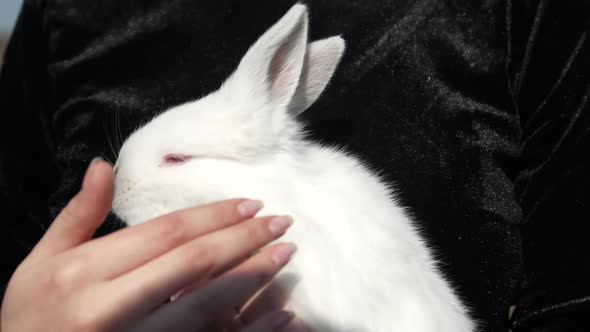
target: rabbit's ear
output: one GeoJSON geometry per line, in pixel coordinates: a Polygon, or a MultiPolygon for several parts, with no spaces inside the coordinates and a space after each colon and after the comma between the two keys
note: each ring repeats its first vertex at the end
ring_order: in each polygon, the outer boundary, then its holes
{"type": "Polygon", "coordinates": [[[308,16],[306,5],[296,4],[276,23],[259,38],[250,48],[244,56],[236,70],[224,85],[224,89],[232,95],[241,98],[264,98],[275,107],[286,108],[289,104],[294,94],[301,76],[307,44],[308,16]]]}
{"type": "Polygon", "coordinates": [[[343,55],[345,48],[345,42],[339,35],[321,40],[316,41],[308,45],[301,77],[298,86],[289,106],[289,112],[295,116],[303,112],[316,101],[326,87],[343,55]]]}

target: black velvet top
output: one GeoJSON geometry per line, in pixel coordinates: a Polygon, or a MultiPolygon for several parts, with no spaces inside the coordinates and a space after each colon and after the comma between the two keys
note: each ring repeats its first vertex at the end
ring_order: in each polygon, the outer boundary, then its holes
{"type": "MultiPolygon", "coordinates": [[[[588,233],[590,142],[590,2],[550,0],[337,0],[309,0],[312,39],[341,34],[347,40],[347,51],[330,87],[303,117],[316,140],[346,146],[396,183],[403,202],[413,212],[442,263],[443,271],[482,323],[484,331],[507,331],[510,324],[517,331],[590,331],[590,267],[588,233]],[[508,319],[509,305],[517,304],[512,320],[508,319]]],[[[144,121],[171,106],[198,98],[215,89],[230,74],[250,44],[292,6],[293,0],[230,1],[158,0],[26,0],[8,47],[0,79],[0,188],[2,264],[1,282],[5,282],[78,187],[87,164],[96,155],[116,157],[111,145],[144,121]]],[[[117,229],[111,217],[98,235],[117,229]]]]}

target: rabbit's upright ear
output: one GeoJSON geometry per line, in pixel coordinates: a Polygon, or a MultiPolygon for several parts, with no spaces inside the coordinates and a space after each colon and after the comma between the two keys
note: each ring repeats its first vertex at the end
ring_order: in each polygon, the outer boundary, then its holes
{"type": "Polygon", "coordinates": [[[223,86],[224,91],[239,98],[255,99],[264,98],[264,102],[280,108],[287,108],[296,90],[302,71],[307,45],[308,15],[306,5],[296,4],[276,23],[259,38],[250,48],[244,56],[236,70],[223,86]]]}
{"type": "Polygon", "coordinates": [[[298,86],[289,106],[289,112],[295,116],[301,113],[314,103],[324,90],[333,75],[336,68],[341,59],[345,49],[345,42],[339,35],[321,40],[316,41],[308,45],[301,77],[298,86]]]}

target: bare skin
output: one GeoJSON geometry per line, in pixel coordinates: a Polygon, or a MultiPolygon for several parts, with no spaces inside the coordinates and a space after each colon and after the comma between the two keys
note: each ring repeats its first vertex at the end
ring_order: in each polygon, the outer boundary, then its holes
{"type": "Polygon", "coordinates": [[[285,310],[286,299],[256,297],[256,306],[245,306],[260,290],[264,288],[289,260],[295,250],[294,245],[283,243],[266,246],[286,233],[292,221],[289,217],[279,216],[255,217],[261,206],[261,202],[244,199],[235,199],[180,211],[92,240],[94,233],[104,220],[110,209],[113,195],[113,173],[110,164],[95,159],[88,169],[81,189],[58,216],[44,236],[12,276],[1,309],[1,332],[54,331],[70,332],[127,331],[141,332],[156,331],[241,331],[245,332],[284,331],[305,331],[303,324],[295,320],[293,314],[285,310]]]}

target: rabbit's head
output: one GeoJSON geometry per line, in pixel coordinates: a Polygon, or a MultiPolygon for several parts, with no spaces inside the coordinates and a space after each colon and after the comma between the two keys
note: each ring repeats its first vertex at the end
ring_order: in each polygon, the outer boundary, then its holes
{"type": "Polygon", "coordinates": [[[225,196],[224,189],[236,185],[236,181],[253,176],[254,169],[298,148],[300,128],[294,117],[306,109],[317,99],[328,83],[344,51],[344,41],[338,36],[310,43],[307,39],[308,21],[305,5],[297,4],[251,46],[235,71],[218,90],[198,100],[171,109],[161,114],[129,136],[121,148],[115,168],[115,197],[113,205],[114,212],[129,224],[136,224],[171,211],[192,206],[225,196]]]}

